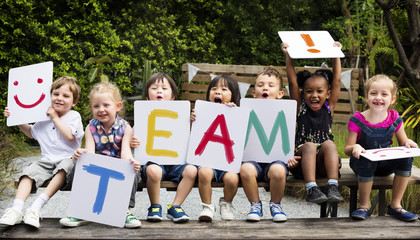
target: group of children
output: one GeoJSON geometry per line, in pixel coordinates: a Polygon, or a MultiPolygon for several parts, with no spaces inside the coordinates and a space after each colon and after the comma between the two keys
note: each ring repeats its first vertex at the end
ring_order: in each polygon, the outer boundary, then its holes
{"type": "MultiPolygon", "coordinates": [[[[90,92],[90,102],[93,118],[84,131],[79,113],[70,109],[79,101],[80,88],[75,78],[66,76],[58,78],[51,87],[51,107],[46,111],[51,120],[30,125],[24,124],[18,126],[27,136],[36,139],[41,147],[42,156],[40,160],[33,163],[23,171],[12,207],[8,208],[0,220],[0,224],[13,225],[23,222],[34,227],[39,227],[39,213],[41,209],[56,192],[70,182],[75,161],[85,152],[97,153],[129,160],[136,174],[126,218],[125,227],[130,228],[140,227],[141,223],[129,210],[134,207],[137,184],[141,177],[146,183],[150,204],[147,216],[147,221],[162,221],[162,208],[159,198],[161,180],[178,182],[178,187],[172,204],[168,204],[167,217],[175,222],[186,222],[190,218],[181,207],[198,178],[198,189],[201,199],[202,210],[199,216],[199,221],[212,221],[216,207],[211,201],[212,190],[211,182],[224,182],[223,196],[219,201],[221,219],[230,220],[235,218],[232,203],[240,180],[251,207],[246,217],[247,221],[259,221],[263,214],[262,205],[258,191],[258,181],[269,181],[271,198],[269,203],[270,211],[273,221],[280,222],[288,220],[281,205],[289,169],[296,178],[303,178],[306,184],[306,201],[316,203],[341,201],[342,197],[338,188],[339,171],[341,161],[335,145],[331,129],[334,110],[339,97],[341,73],[340,59],[333,59],[333,72],[326,70],[319,70],[314,73],[304,71],[296,74],[293,62],[286,51],[288,46],[285,42],[281,47],[286,56],[286,68],[289,84],[290,98],[296,100],[298,108],[295,148],[295,157],[286,164],[280,159],[269,163],[260,163],[256,161],[248,161],[241,163],[240,174],[187,164],[177,165],[160,165],[151,161],[142,166],[133,158],[131,149],[143,144],[133,136],[133,129],[122,117],[123,103],[119,89],[113,83],[100,83],[95,85],[90,92]],[[28,196],[50,178],[50,183],[22,215],[24,203],[28,196]],[[315,181],[317,177],[329,178],[327,185],[320,188],[315,181]],[[85,137],[85,148],[81,148],[83,133],[85,137]]],[[[359,155],[367,149],[389,147],[395,132],[399,145],[418,148],[416,143],[406,137],[402,120],[392,106],[396,100],[397,87],[394,82],[385,75],[377,75],[368,80],[365,86],[366,111],[354,113],[349,122],[345,152],[350,158],[350,166],[358,176],[360,202],[357,210],[351,213],[352,218],[365,219],[369,213],[369,198],[374,176],[380,176],[395,173],[391,203],[388,207],[387,213],[405,221],[416,220],[418,216],[403,209],[401,203],[411,171],[412,158],[373,162],[359,155]]],[[[238,83],[230,76],[222,75],[212,79],[205,100],[234,107],[240,105],[240,95],[238,83]]],[[[274,68],[268,68],[258,75],[254,85],[253,97],[261,99],[280,99],[284,96],[282,78],[274,68]]],[[[178,92],[174,80],[165,73],[155,73],[147,82],[145,88],[146,101],[172,101],[177,98],[178,92]]],[[[87,222],[81,219],[66,217],[59,220],[63,226],[75,227],[87,222]]],[[[8,117],[12,114],[6,106],[3,116],[8,117]]],[[[192,109],[191,121],[195,121],[196,115],[192,109]]],[[[341,47],[340,43],[335,43],[335,47],[341,47]]]]}

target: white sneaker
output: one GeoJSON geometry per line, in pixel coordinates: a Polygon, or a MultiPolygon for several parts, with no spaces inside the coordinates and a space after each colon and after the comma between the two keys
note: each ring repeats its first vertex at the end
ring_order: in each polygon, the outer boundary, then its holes
{"type": "Polygon", "coordinates": [[[29,209],[26,209],[26,212],[24,216],[24,223],[28,225],[30,225],[34,227],[39,228],[40,227],[39,216],[39,212],[31,208],[27,208],[29,209]]]}
{"type": "Polygon", "coordinates": [[[234,220],[235,218],[235,214],[234,216],[232,202],[226,202],[222,196],[219,200],[220,212],[222,221],[223,220],[234,220]]]}
{"type": "Polygon", "coordinates": [[[200,214],[199,216],[199,220],[202,221],[212,221],[214,214],[215,210],[215,206],[213,204],[209,204],[201,203],[203,209],[200,214]]]}
{"type": "Polygon", "coordinates": [[[4,215],[2,216],[0,220],[0,224],[11,225],[9,226],[13,225],[18,224],[22,222],[22,212],[15,208],[7,208],[5,211],[4,215]]]}
{"type": "Polygon", "coordinates": [[[88,223],[88,221],[76,218],[70,217],[63,217],[65,218],[61,218],[59,222],[62,225],[68,227],[75,227],[80,226],[84,224],[88,223]]]}

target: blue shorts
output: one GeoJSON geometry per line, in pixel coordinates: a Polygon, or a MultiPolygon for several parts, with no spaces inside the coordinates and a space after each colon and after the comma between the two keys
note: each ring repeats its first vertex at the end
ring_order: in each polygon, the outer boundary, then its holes
{"type": "Polygon", "coordinates": [[[359,181],[364,182],[369,182],[374,180],[374,176],[387,176],[393,173],[398,176],[404,176],[408,177],[411,176],[411,171],[413,160],[413,158],[406,158],[390,160],[378,161],[371,161],[361,156],[359,159],[352,157],[350,159],[350,166],[354,172],[358,177],[359,181]]]}
{"type": "Polygon", "coordinates": [[[279,164],[283,166],[285,168],[286,176],[288,176],[288,169],[286,165],[283,161],[279,160],[268,163],[261,163],[254,161],[246,161],[241,164],[248,163],[252,164],[255,168],[257,172],[257,181],[261,181],[268,182],[270,181],[267,175],[268,172],[271,166],[275,164],[279,164]]]}
{"type": "MultiPolygon", "coordinates": [[[[220,170],[216,169],[212,169],[214,174],[214,180],[213,178],[212,182],[221,183],[224,181],[222,179],[224,175],[227,171],[220,170]]],[[[198,169],[202,168],[200,167],[202,166],[197,166],[198,169]]]]}
{"type": "Polygon", "coordinates": [[[182,174],[185,168],[188,164],[187,163],[179,165],[160,165],[153,162],[147,162],[146,164],[141,167],[141,177],[146,183],[147,181],[146,169],[149,165],[154,164],[160,166],[162,170],[162,181],[171,181],[179,183],[180,182],[182,178],[182,174]]]}

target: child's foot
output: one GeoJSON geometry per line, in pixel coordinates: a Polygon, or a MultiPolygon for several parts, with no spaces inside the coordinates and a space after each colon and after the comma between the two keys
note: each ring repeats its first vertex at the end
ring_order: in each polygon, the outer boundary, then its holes
{"type": "Polygon", "coordinates": [[[181,223],[189,221],[189,217],[180,206],[176,205],[173,205],[173,206],[169,204],[168,206],[167,217],[169,219],[176,223],[181,223]]]}
{"type": "Polygon", "coordinates": [[[235,214],[234,216],[232,202],[226,202],[222,196],[219,200],[220,212],[222,221],[223,220],[231,220],[235,219],[235,214]]]}
{"type": "Polygon", "coordinates": [[[200,214],[199,216],[199,220],[202,221],[212,221],[214,214],[215,210],[215,206],[213,204],[209,204],[201,203],[203,209],[200,214]]]}
{"type": "Polygon", "coordinates": [[[22,222],[22,211],[19,210],[15,208],[7,208],[5,211],[4,215],[2,216],[0,220],[0,224],[9,225],[11,226],[12,225],[18,224],[22,222]]]}
{"type": "Polygon", "coordinates": [[[365,220],[369,215],[369,209],[367,208],[358,208],[358,209],[354,211],[351,213],[351,217],[354,219],[361,220],[365,220]]]}
{"type": "Polygon", "coordinates": [[[419,217],[415,214],[412,213],[405,210],[401,207],[393,209],[389,204],[387,207],[387,214],[391,216],[393,216],[403,221],[413,221],[418,219],[419,217]]]}
{"type": "Polygon", "coordinates": [[[246,220],[248,221],[252,221],[256,222],[260,221],[260,219],[263,215],[262,205],[261,201],[257,202],[251,202],[251,207],[250,211],[247,215],[246,220]]]}
{"type": "Polygon", "coordinates": [[[337,185],[332,184],[328,184],[324,186],[324,192],[328,199],[328,202],[338,202],[343,201],[343,199],[340,193],[337,185]]]}
{"type": "Polygon", "coordinates": [[[31,208],[27,208],[29,209],[26,209],[26,212],[23,219],[25,224],[30,225],[36,228],[39,228],[40,226],[39,217],[39,213],[38,211],[31,208]]]}
{"type": "Polygon", "coordinates": [[[148,212],[147,219],[148,221],[157,222],[162,221],[162,206],[159,204],[153,204],[148,208],[148,212]]]}
{"type": "Polygon", "coordinates": [[[88,221],[76,218],[70,217],[63,217],[65,218],[61,218],[59,222],[62,225],[68,227],[77,227],[82,225],[88,223],[88,221]]]}
{"type": "Polygon", "coordinates": [[[141,224],[140,220],[139,220],[132,214],[130,210],[127,211],[125,226],[124,224],[125,229],[126,228],[137,228],[141,226],[141,224]]]}
{"type": "Polygon", "coordinates": [[[283,211],[281,205],[281,203],[277,203],[271,202],[269,204],[271,214],[274,222],[282,222],[287,221],[287,217],[285,213],[283,211]]]}
{"type": "Polygon", "coordinates": [[[307,190],[306,196],[306,200],[307,202],[318,203],[316,204],[322,203],[328,200],[327,196],[322,192],[318,186],[313,186],[307,190]]]}

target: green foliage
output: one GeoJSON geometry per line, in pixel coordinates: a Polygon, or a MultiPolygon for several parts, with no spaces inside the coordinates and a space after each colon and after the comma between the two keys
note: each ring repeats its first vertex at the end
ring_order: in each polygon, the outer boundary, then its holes
{"type": "Polygon", "coordinates": [[[96,65],[96,67],[95,67],[90,70],[88,80],[89,78],[90,82],[94,82],[97,77],[100,82],[109,82],[109,80],[108,76],[103,73],[102,66],[100,66],[104,63],[111,63],[111,59],[108,57],[104,57],[98,58],[92,57],[87,60],[86,61],[84,66],[87,67],[92,65],[96,65]]]}
{"type": "Polygon", "coordinates": [[[402,118],[406,117],[406,120],[404,122],[405,126],[408,127],[415,128],[418,124],[420,121],[420,94],[408,81],[407,83],[408,87],[402,88],[399,91],[399,100],[397,103],[397,107],[400,109],[405,109],[405,110],[401,116],[402,118]]]}

